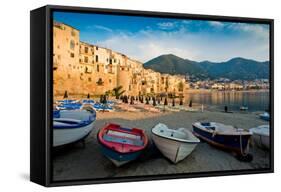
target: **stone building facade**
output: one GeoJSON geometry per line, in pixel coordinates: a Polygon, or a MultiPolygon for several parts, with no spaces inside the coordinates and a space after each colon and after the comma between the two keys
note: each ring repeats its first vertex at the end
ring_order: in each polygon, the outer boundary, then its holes
{"type": "Polygon", "coordinates": [[[153,94],[157,94],[165,92],[181,93],[184,91],[186,83],[184,77],[180,76],[164,74],[148,69],[144,69],[143,64],[123,54],[113,51],[109,49],[86,43],[80,41],[80,31],[68,25],[62,23],[54,22],[53,31],[53,53],[54,95],[56,96],[63,95],[66,90],[69,94],[76,95],[87,95],[85,94],[98,95],[105,94],[106,91],[110,91],[121,85],[125,95],[153,94]]]}

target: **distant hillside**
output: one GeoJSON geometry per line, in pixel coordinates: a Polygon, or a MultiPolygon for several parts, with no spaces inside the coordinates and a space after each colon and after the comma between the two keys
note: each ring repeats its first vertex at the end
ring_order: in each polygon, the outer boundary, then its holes
{"type": "Polygon", "coordinates": [[[263,62],[258,62],[258,61],[241,58],[234,58],[229,60],[229,61],[217,63],[208,61],[198,62],[185,59],[179,57],[171,54],[166,55],[162,55],[151,60],[145,63],[144,62],[144,67],[163,73],[175,74],[179,74],[186,75],[184,74],[192,75],[201,79],[208,77],[213,79],[214,78],[228,78],[234,80],[238,79],[247,80],[257,79],[264,78],[269,78],[269,61],[263,62]]]}

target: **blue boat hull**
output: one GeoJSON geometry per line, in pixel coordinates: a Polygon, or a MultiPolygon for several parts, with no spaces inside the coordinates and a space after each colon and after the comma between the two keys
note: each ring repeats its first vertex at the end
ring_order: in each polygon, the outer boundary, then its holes
{"type": "Polygon", "coordinates": [[[243,153],[245,152],[248,146],[251,135],[241,135],[243,136],[237,135],[227,135],[217,134],[213,135],[213,134],[207,131],[200,129],[193,125],[193,131],[196,136],[212,145],[228,150],[233,151],[239,154],[241,154],[241,148],[243,153]],[[241,139],[242,147],[241,147],[240,143],[240,139],[241,139]]]}
{"type": "Polygon", "coordinates": [[[260,116],[260,120],[261,119],[265,121],[269,121],[270,119],[270,117],[268,116],[260,116]]]}
{"type": "Polygon", "coordinates": [[[101,144],[101,150],[103,154],[109,158],[109,159],[114,160],[113,163],[118,166],[119,166],[126,163],[134,160],[138,158],[142,151],[140,151],[129,153],[120,153],[113,150],[101,144]]]}

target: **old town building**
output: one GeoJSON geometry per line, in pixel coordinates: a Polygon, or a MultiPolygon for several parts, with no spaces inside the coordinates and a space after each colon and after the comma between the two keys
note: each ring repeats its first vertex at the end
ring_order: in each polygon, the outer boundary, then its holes
{"type": "Polygon", "coordinates": [[[105,92],[110,91],[119,86],[122,86],[122,90],[124,90],[124,94],[130,95],[149,94],[156,94],[166,92],[181,93],[184,91],[186,83],[184,77],[175,75],[162,74],[149,69],[145,69],[142,63],[131,58],[125,55],[106,48],[80,41],[80,31],[68,25],[62,23],[54,22],[53,31],[53,54],[54,88],[54,95],[56,96],[63,95],[66,90],[69,94],[78,95],[87,95],[85,94],[98,95],[105,94],[105,92]]]}

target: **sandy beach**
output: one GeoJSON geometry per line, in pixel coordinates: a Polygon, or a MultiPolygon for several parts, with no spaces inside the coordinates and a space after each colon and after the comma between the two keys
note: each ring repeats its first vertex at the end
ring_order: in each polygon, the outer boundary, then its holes
{"type": "Polygon", "coordinates": [[[246,129],[267,123],[259,119],[255,113],[229,113],[204,111],[203,113],[199,112],[174,112],[156,113],[144,112],[140,113],[136,112],[97,112],[97,120],[91,133],[86,139],[86,143],[85,147],[80,143],[72,145],[56,150],[53,157],[53,180],[65,180],[114,177],[150,175],[184,173],[232,170],[264,168],[268,168],[270,156],[268,152],[251,145],[250,152],[254,157],[253,162],[242,162],[237,160],[232,154],[213,147],[204,142],[199,143],[193,152],[184,160],[177,164],[173,164],[160,153],[151,140],[151,129],[158,121],[166,124],[172,128],[185,127],[191,130],[193,121],[214,121],[232,125],[246,129]],[[97,140],[97,131],[106,124],[111,122],[119,124],[126,127],[137,127],[145,130],[150,139],[149,147],[137,160],[118,168],[113,165],[101,152],[97,140]]]}

